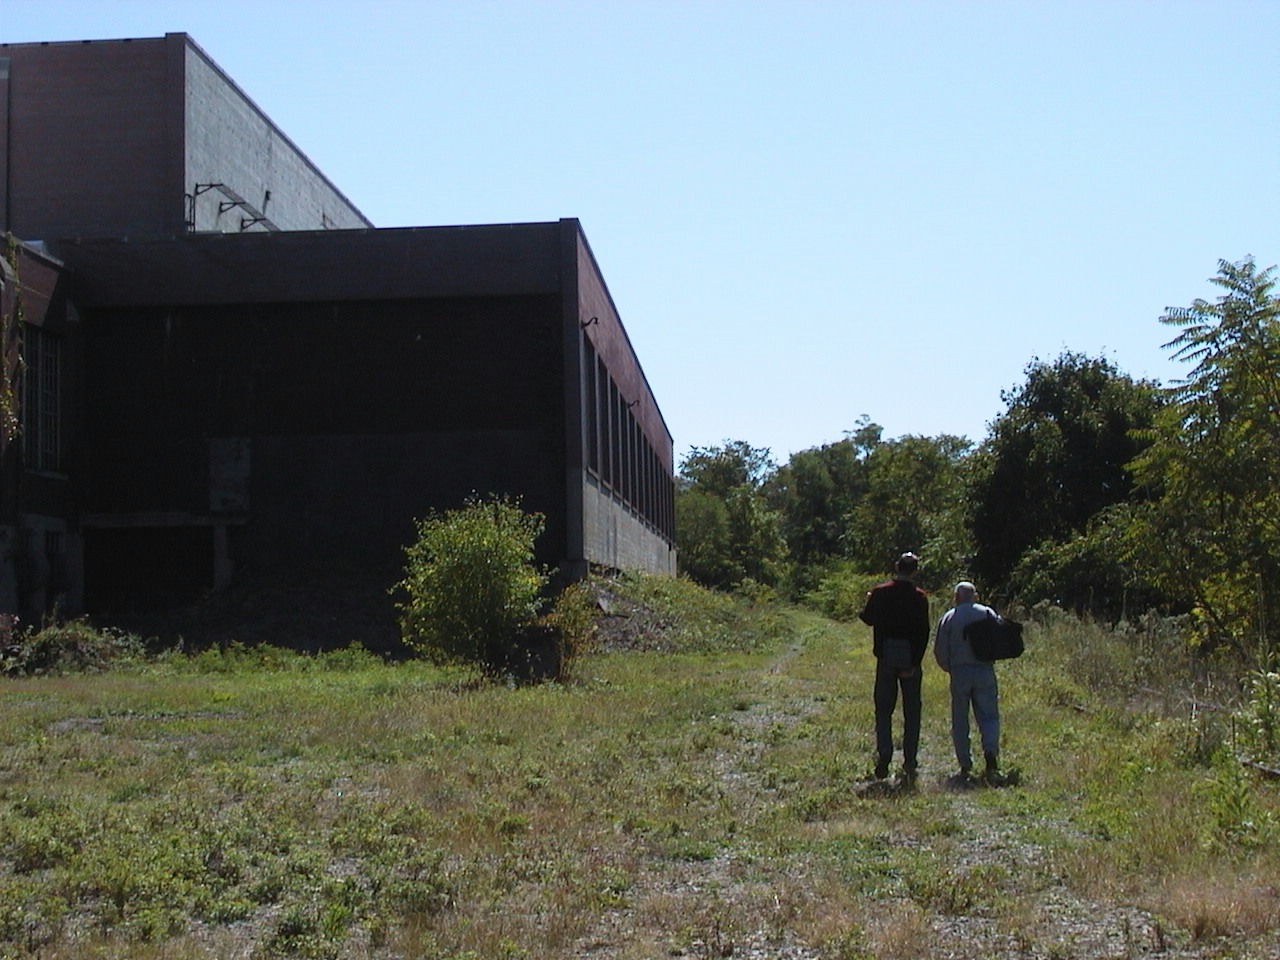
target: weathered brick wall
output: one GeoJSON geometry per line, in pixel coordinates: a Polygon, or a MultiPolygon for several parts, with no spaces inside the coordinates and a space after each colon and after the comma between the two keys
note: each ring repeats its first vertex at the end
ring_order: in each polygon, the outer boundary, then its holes
{"type": "Polygon", "coordinates": [[[581,451],[572,461],[582,486],[582,548],[587,562],[611,568],[674,574],[676,565],[672,503],[673,440],[585,237],[578,231],[574,251],[578,299],[571,336],[579,350],[577,390],[569,407],[576,407],[581,451]]]}
{"type": "Polygon", "coordinates": [[[0,150],[8,159],[6,203],[0,205],[0,216],[9,215],[3,227],[27,241],[60,237],[158,233],[181,224],[182,195],[164,196],[164,171],[173,158],[166,145],[179,131],[171,130],[165,109],[167,64],[164,40],[0,45],[0,57],[10,61],[0,103],[8,110],[7,124],[0,124],[0,150]]]}

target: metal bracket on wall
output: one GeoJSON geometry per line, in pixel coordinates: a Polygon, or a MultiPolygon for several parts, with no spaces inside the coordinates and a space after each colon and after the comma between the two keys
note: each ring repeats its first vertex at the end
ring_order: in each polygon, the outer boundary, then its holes
{"type": "MultiPolygon", "coordinates": [[[[242,209],[249,216],[241,216],[240,231],[244,232],[251,227],[260,224],[269,231],[280,231],[279,227],[265,215],[264,211],[255,207],[233,190],[222,183],[196,183],[191,193],[187,195],[188,203],[187,229],[194,232],[196,224],[195,209],[196,198],[210,190],[216,190],[227,198],[218,202],[218,216],[238,207],[242,209]]],[[[270,190],[264,194],[264,208],[270,196],[270,190]]]]}

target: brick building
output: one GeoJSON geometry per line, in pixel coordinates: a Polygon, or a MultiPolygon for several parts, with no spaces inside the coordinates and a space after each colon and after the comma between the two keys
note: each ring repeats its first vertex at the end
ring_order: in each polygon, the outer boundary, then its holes
{"type": "Polygon", "coordinates": [[[0,608],[37,618],[55,603],[110,619],[181,611],[187,639],[218,638],[307,612],[314,641],[394,643],[394,612],[385,591],[397,578],[416,517],[460,505],[472,493],[513,495],[548,518],[539,559],[573,577],[593,566],[675,572],[672,440],[578,221],[377,230],[187,36],[173,33],[158,39],[0,46],[0,155],[4,229],[22,242],[11,248],[0,301],[11,330],[20,330],[24,371],[19,380],[23,434],[0,451],[0,608]]]}

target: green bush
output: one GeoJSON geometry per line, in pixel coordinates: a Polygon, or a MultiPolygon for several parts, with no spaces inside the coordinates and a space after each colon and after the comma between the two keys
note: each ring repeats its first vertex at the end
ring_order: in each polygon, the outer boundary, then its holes
{"type": "Polygon", "coordinates": [[[544,527],[542,514],[523,512],[518,503],[503,497],[469,500],[462,509],[430,514],[418,524],[418,540],[406,549],[405,578],[392,589],[406,598],[396,603],[404,642],[435,663],[474,666],[487,676],[495,677],[519,671],[521,633],[537,621],[540,595],[549,577],[534,564],[534,544],[544,527]]]}
{"type": "Polygon", "coordinates": [[[884,581],[885,576],[865,573],[858,570],[855,565],[847,561],[836,561],[829,565],[819,578],[816,587],[805,595],[804,602],[832,619],[844,622],[856,621],[866,602],[868,592],[879,583],[884,581]]]}
{"type": "Polygon", "coordinates": [[[146,655],[146,646],[139,637],[111,628],[97,629],[86,619],[81,619],[49,624],[37,631],[13,632],[0,654],[0,671],[9,676],[19,676],[103,671],[113,666],[141,661],[146,655]]]}

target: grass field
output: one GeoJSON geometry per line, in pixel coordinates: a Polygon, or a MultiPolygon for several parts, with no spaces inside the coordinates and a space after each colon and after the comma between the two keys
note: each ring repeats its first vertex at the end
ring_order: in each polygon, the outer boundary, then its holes
{"type": "Polygon", "coordinates": [[[1277,786],[1238,764],[1232,685],[1216,682],[1165,633],[1119,634],[1062,617],[1030,625],[1026,657],[1001,667],[1006,759],[1019,783],[1003,789],[954,787],[944,675],[927,670],[922,774],[915,789],[870,789],[872,672],[867,631],[797,609],[747,604],[645,580],[628,588],[665,636],[584,657],[571,683],[520,687],[484,684],[420,663],[386,664],[358,651],[311,657],[242,648],[139,662],[100,674],[12,679],[0,685],[0,956],[54,958],[641,958],[1258,957],[1280,956],[1280,866],[1277,786]]]}

